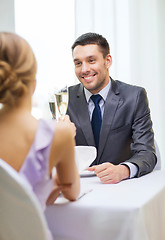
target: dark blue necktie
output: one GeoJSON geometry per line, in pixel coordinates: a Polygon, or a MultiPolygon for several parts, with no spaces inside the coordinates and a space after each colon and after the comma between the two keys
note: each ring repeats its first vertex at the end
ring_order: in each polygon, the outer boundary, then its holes
{"type": "Polygon", "coordinates": [[[95,107],[93,111],[91,125],[92,123],[92,128],[94,136],[96,147],[98,148],[99,143],[99,139],[101,126],[102,121],[101,110],[99,104],[99,103],[102,98],[99,94],[95,95],[92,95],[91,98],[95,105],[95,107]]]}

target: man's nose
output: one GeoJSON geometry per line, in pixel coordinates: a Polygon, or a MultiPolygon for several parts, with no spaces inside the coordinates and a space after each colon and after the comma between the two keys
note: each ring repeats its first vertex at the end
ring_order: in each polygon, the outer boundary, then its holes
{"type": "Polygon", "coordinates": [[[89,64],[85,63],[84,64],[83,62],[81,71],[84,73],[88,72],[89,70],[90,72],[89,64]]]}

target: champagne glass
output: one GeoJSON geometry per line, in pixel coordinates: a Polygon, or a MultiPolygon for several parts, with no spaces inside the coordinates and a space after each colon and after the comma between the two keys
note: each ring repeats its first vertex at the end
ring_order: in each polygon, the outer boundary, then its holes
{"type": "Polygon", "coordinates": [[[49,101],[48,99],[49,103],[49,107],[52,114],[52,118],[55,119],[56,119],[56,110],[55,97],[53,93],[49,93],[48,95],[49,101]]]}
{"type": "Polygon", "coordinates": [[[55,89],[55,94],[54,94],[56,102],[57,107],[60,117],[61,118],[63,119],[66,113],[68,105],[68,87],[66,86],[60,89],[55,89]]]}

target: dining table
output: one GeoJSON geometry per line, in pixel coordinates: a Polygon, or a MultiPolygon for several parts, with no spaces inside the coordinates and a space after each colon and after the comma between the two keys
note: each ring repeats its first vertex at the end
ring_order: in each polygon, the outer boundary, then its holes
{"type": "Polygon", "coordinates": [[[115,184],[103,184],[98,177],[94,175],[88,175],[80,177],[81,187],[81,192],[77,200],[72,202],[66,200],[63,196],[59,196],[53,205],[46,206],[45,214],[48,225],[55,240],[165,240],[165,170],[156,170],[148,174],[137,178],[127,179],[115,184]]]}

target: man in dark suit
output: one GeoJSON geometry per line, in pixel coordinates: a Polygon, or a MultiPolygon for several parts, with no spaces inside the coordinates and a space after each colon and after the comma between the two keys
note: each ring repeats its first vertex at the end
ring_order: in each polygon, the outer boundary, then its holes
{"type": "Polygon", "coordinates": [[[82,35],[76,40],[72,46],[72,51],[75,68],[75,74],[81,83],[69,88],[69,102],[67,114],[70,116],[71,121],[75,124],[77,129],[76,138],[76,145],[87,145],[96,146],[97,150],[97,157],[88,169],[95,172],[102,182],[107,183],[116,183],[128,178],[139,177],[152,171],[156,163],[156,159],[154,143],[154,136],[146,92],[143,88],[131,85],[118,81],[113,80],[109,75],[109,69],[112,63],[112,58],[110,54],[109,45],[106,39],[101,35],[94,33],[87,33],[82,35]],[[91,95],[98,95],[93,97],[91,95]]]}

